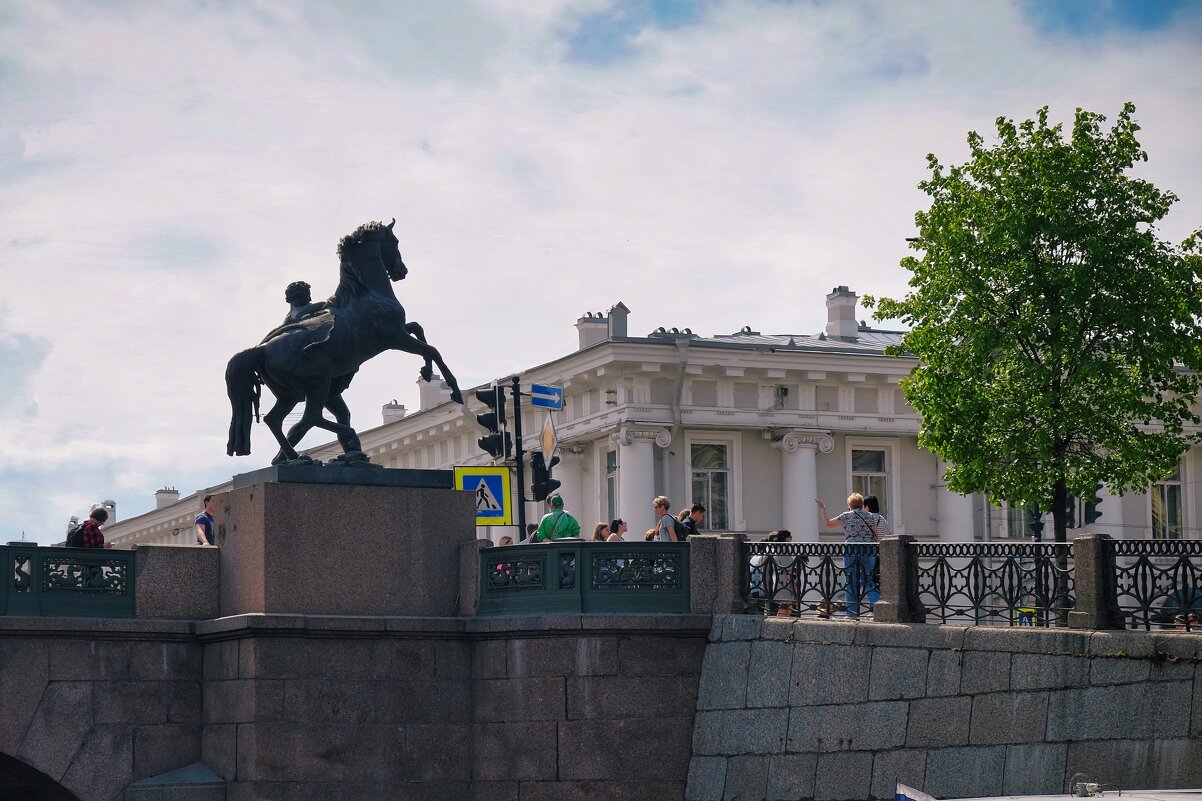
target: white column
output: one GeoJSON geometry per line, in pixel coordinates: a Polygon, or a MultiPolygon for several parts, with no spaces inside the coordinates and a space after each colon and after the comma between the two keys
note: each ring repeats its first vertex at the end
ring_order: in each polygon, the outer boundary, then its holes
{"type": "Polygon", "coordinates": [[[655,522],[652,500],[655,496],[654,447],[667,448],[671,442],[671,433],[663,428],[650,428],[646,429],[624,426],[610,438],[618,452],[618,515],[628,523],[630,530],[626,538],[636,541],[655,522]]]}
{"type": "Polygon", "coordinates": [[[818,511],[814,499],[817,495],[816,452],[830,453],[834,446],[833,439],[827,434],[819,432],[790,431],[772,445],[781,451],[782,474],[782,489],[781,527],[792,531],[795,541],[819,541],[818,511]]]}

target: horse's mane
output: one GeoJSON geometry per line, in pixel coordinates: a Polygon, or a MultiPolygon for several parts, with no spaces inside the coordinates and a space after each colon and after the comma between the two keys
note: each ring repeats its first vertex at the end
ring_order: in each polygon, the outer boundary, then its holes
{"type": "Polygon", "coordinates": [[[345,306],[353,296],[365,292],[367,288],[357,270],[348,269],[344,251],[351,246],[381,239],[383,233],[388,227],[382,222],[372,221],[359,226],[355,231],[342,237],[339,241],[337,250],[340,264],[340,281],[335,293],[330,299],[331,306],[340,307],[345,306]]]}

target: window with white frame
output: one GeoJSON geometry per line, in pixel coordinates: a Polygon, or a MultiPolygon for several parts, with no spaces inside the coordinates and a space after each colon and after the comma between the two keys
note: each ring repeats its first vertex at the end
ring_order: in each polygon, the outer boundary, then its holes
{"type": "Polygon", "coordinates": [[[1150,493],[1152,530],[1152,539],[1180,539],[1182,534],[1182,485],[1180,464],[1171,475],[1153,485],[1150,493]]]}
{"type": "Polygon", "coordinates": [[[880,507],[880,513],[887,519],[891,519],[888,486],[888,452],[883,448],[853,447],[851,451],[851,491],[866,496],[873,495],[877,497],[880,507]]]}
{"type": "Polygon", "coordinates": [[[605,476],[606,496],[607,520],[611,521],[616,518],[618,476],[617,451],[611,450],[606,452],[605,459],[605,476]]]}
{"type": "Polygon", "coordinates": [[[689,448],[691,497],[681,506],[699,503],[708,509],[700,528],[711,530],[731,530],[732,459],[731,448],[727,443],[705,442],[691,442],[689,448]]]}

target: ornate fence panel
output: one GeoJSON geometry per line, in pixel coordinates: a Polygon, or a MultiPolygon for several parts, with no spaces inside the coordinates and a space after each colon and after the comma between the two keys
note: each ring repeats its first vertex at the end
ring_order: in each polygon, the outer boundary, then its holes
{"type": "Polygon", "coordinates": [[[744,591],[743,598],[749,609],[772,615],[827,618],[836,617],[857,617],[868,612],[879,597],[874,571],[879,550],[875,544],[778,543],[748,542],[743,547],[744,591]]]}
{"type": "Polygon", "coordinates": [[[550,612],[573,613],[610,612],[688,612],[690,604],[689,585],[689,553],[687,543],[597,543],[574,540],[560,540],[552,543],[489,548],[480,551],[480,580],[479,615],[550,612]]]}
{"type": "Polygon", "coordinates": [[[135,613],[135,553],[128,550],[39,547],[35,545],[11,544],[0,548],[0,556],[6,576],[0,596],[0,613],[9,615],[48,616],[132,617],[135,613]]]}
{"type": "Polygon", "coordinates": [[[1075,585],[1072,569],[1072,543],[911,543],[911,556],[918,559],[918,597],[926,608],[927,622],[959,623],[1000,626],[1067,626],[1067,613],[1074,607],[1075,585]]]}
{"type": "Polygon", "coordinates": [[[1202,540],[1165,541],[1161,540],[1110,540],[1105,545],[1114,564],[1117,601],[1127,627],[1138,629],[1198,629],[1202,614],[1202,540]]]}

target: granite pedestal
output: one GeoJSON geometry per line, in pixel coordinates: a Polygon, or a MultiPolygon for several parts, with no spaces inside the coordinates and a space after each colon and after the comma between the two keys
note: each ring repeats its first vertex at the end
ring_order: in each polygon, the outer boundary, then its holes
{"type": "Polygon", "coordinates": [[[330,615],[455,616],[460,544],[475,539],[473,494],[453,489],[450,471],[408,471],[373,468],[356,469],[276,467],[235,478],[233,490],[227,495],[217,534],[221,565],[220,613],[224,616],[248,613],[330,615]]]}

